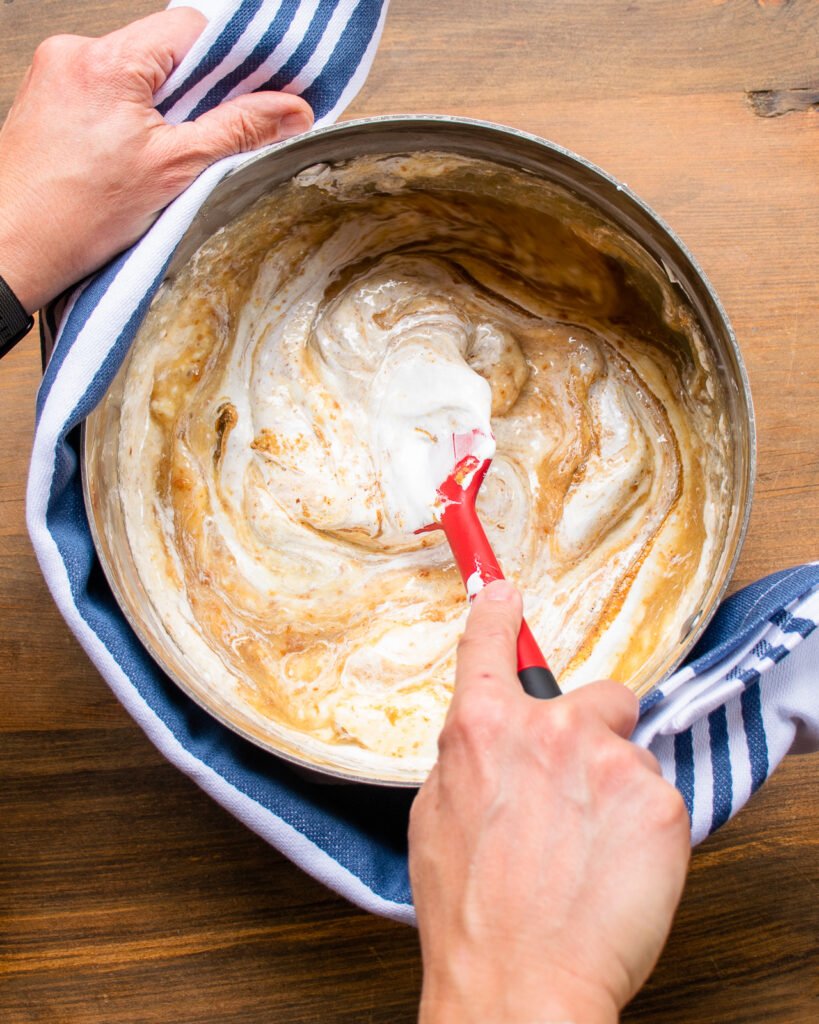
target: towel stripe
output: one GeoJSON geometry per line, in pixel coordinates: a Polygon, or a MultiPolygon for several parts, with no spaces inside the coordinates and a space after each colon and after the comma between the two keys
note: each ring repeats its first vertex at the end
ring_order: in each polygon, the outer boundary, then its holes
{"type": "MultiPolygon", "coordinates": [[[[187,117],[193,119],[222,102],[233,90],[237,88],[267,61],[276,48],[295,17],[300,5],[298,0],[284,0],[275,18],[254,49],[242,62],[238,67],[227,75],[212,88],[187,117]]],[[[300,51],[298,67],[308,59],[320,37],[319,30],[323,31],[330,16],[337,5],[339,0],[321,0],[316,16],[311,23],[297,53],[300,51]]]]}
{"type": "Polygon", "coordinates": [[[181,85],[157,105],[158,112],[164,116],[168,115],[176,104],[181,100],[197,85],[218,68],[228,57],[261,8],[264,0],[247,0],[238,6],[213,44],[181,85]]]}
{"type": "Polygon", "coordinates": [[[317,119],[332,111],[363,57],[379,23],[382,5],[378,0],[363,0],[347,24],[337,46],[322,71],[302,95],[315,111],[317,119]]]}
{"type": "Polygon", "coordinates": [[[808,619],[800,618],[791,614],[783,609],[777,612],[771,617],[771,621],[778,626],[785,633],[797,633],[805,639],[816,627],[817,624],[808,619]]]}
{"type": "Polygon", "coordinates": [[[36,403],[36,421],[39,422],[43,409],[64,362],[81,332],[122,267],[127,261],[128,254],[126,253],[114,260],[111,264],[81,290],[75,300],[70,315],[64,320],[56,337],[52,355],[37,394],[36,403]]]}
{"type": "Polygon", "coordinates": [[[748,746],[749,764],[751,776],[751,793],[755,792],[767,778],[769,771],[768,744],[762,717],[761,690],[760,679],[758,679],[741,694],[742,717],[748,746]]]}
{"type": "Polygon", "coordinates": [[[711,831],[714,831],[727,821],[730,816],[733,802],[733,783],[730,760],[726,710],[724,706],[717,709],[708,716],[709,735],[711,746],[711,758],[713,774],[713,805],[711,831]]]}
{"type": "Polygon", "coordinates": [[[690,817],[693,822],[694,810],[694,768],[693,737],[692,728],[678,734],[674,738],[675,782],[676,787],[682,794],[690,817]]]}

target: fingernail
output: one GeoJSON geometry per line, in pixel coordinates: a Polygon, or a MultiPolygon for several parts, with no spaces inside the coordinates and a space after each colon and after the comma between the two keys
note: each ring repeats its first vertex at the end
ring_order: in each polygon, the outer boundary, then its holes
{"type": "Polygon", "coordinates": [[[281,119],[279,127],[279,138],[282,140],[291,138],[297,135],[305,133],[311,126],[311,121],[308,115],[302,112],[297,112],[286,115],[281,119]]]}
{"type": "Polygon", "coordinates": [[[516,593],[516,589],[513,584],[506,580],[497,580],[488,584],[484,589],[486,600],[502,602],[511,600],[516,593]]]}

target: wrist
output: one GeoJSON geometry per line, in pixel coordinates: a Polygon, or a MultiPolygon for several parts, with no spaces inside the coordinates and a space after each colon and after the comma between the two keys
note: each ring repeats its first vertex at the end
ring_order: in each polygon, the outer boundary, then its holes
{"type": "Polygon", "coordinates": [[[471,1024],[476,1021],[486,1024],[617,1024],[620,1010],[606,989],[588,982],[583,978],[554,966],[535,971],[529,963],[516,972],[504,964],[501,971],[460,972],[449,959],[444,972],[425,970],[418,1024],[471,1024]]]}
{"type": "Polygon", "coordinates": [[[4,230],[4,225],[0,222],[0,274],[27,313],[33,314],[52,297],[41,280],[42,274],[37,268],[38,260],[33,248],[15,240],[12,234],[4,230]]]}
{"type": "Polygon", "coordinates": [[[33,314],[61,290],[58,274],[52,266],[47,252],[37,239],[35,211],[26,208],[28,204],[20,199],[27,194],[22,185],[10,179],[7,169],[0,184],[0,194],[9,199],[0,204],[0,273],[27,313],[33,314]]]}

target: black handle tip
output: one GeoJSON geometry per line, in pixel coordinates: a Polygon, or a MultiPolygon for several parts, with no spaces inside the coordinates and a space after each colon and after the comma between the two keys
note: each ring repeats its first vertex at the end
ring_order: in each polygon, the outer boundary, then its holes
{"type": "Polygon", "coordinates": [[[537,665],[524,668],[518,671],[518,676],[524,690],[528,695],[540,699],[550,699],[561,695],[561,691],[553,674],[549,668],[537,665]]]}

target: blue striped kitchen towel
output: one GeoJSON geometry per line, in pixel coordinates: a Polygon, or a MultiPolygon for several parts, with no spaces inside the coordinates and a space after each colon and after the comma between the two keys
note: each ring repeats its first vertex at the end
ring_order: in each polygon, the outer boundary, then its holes
{"type": "MultiPolygon", "coordinates": [[[[84,511],[78,457],[78,426],[101,398],[126,353],[178,240],[217,181],[248,156],[235,156],[209,169],[164,213],[144,239],[75,292],[64,306],[47,311],[44,321],[57,337],[38,397],[36,427],[27,496],[28,527],[44,576],[67,622],[117,696],[162,753],[233,814],[319,880],[361,906],[399,920],[414,921],[407,871],[406,830],[411,791],[314,784],[216,723],[163,675],[126,624],[99,568],[84,511]]],[[[818,563],[780,573],[734,596],[723,606],[689,662],[646,701],[635,739],[656,752],[667,776],[681,788],[691,812],[694,842],[703,838],[738,809],[787,753],[818,748],[819,572],[818,563]]],[[[240,92],[270,86],[300,92],[314,107],[317,127],[333,122],[357,92],[371,64],[386,14],[387,0],[198,0],[210,25],[158,96],[159,109],[176,123],[240,92]]]]}

